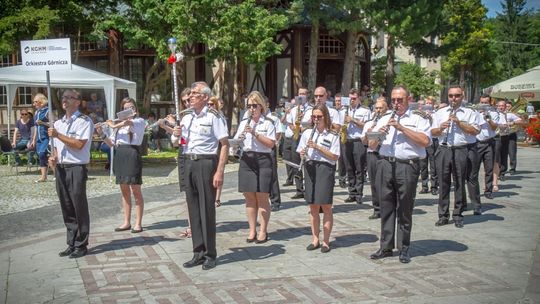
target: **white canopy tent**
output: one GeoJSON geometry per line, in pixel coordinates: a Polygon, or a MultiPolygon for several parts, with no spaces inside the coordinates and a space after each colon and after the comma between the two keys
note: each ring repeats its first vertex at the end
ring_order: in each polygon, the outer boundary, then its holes
{"type": "MultiPolygon", "coordinates": [[[[50,70],[50,83],[51,87],[63,88],[86,89],[103,89],[105,93],[106,105],[109,119],[114,119],[116,111],[116,89],[126,89],[129,96],[135,98],[136,94],[136,83],[131,81],[112,76],[79,66],[72,64],[72,70],[50,70]]],[[[11,113],[17,87],[47,87],[46,71],[27,70],[21,65],[3,68],[0,68],[0,86],[6,86],[7,96],[8,130],[10,130],[11,126],[11,113]]],[[[8,131],[8,139],[11,133],[8,131]]],[[[111,165],[111,175],[112,173],[112,163],[111,165]]]]}
{"type": "Polygon", "coordinates": [[[524,98],[530,101],[540,101],[540,66],[536,66],[525,73],[494,85],[488,88],[487,91],[492,97],[499,98],[506,98],[511,99],[524,98]]]}

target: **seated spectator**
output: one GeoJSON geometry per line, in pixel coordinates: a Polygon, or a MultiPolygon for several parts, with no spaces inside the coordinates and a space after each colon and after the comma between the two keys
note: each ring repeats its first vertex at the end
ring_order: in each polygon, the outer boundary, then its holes
{"type": "Polygon", "coordinates": [[[102,101],[98,99],[97,93],[92,93],[90,96],[90,100],[88,101],[83,101],[82,103],[82,107],[84,110],[84,112],[91,116],[94,112],[97,117],[98,122],[99,121],[104,121],[106,116],[106,107],[105,102],[102,101]]]}
{"type": "MultiPolygon", "coordinates": [[[[17,121],[15,130],[13,135],[12,146],[15,151],[28,151],[28,162],[33,165],[35,163],[34,158],[34,154],[33,149],[30,149],[32,137],[32,132],[34,125],[33,117],[32,113],[26,110],[21,110],[21,117],[17,121]],[[19,138],[17,141],[17,136],[19,138]]],[[[17,152],[15,155],[15,161],[17,166],[21,166],[21,161],[20,157],[17,152]]]]}
{"type": "Polygon", "coordinates": [[[146,122],[146,126],[145,133],[146,133],[148,137],[148,141],[150,149],[160,152],[161,150],[160,138],[166,138],[165,134],[162,134],[165,132],[160,132],[159,123],[160,122],[156,120],[155,114],[151,112],[150,114],[149,112],[146,122]]]}

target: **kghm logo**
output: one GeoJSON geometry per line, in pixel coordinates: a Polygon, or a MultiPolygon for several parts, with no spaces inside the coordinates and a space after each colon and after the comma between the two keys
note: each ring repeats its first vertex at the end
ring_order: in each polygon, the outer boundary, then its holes
{"type": "Polygon", "coordinates": [[[30,49],[32,52],[39,53],[45,52],[47,51],[47,47],[43,46],[32,46],[34,47],[30,47],[30,49]]]}
{"type": "Polygon", "coordinates": [[[24,49],[24,53],[27,54],[29,53],[30,49],[29,45],[28,47],[27,45],[24,49]]]}

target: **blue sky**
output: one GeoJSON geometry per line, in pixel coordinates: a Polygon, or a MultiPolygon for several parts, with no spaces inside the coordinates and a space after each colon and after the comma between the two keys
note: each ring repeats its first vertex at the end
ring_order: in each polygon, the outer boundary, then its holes
{"type": "MultiPolygon", "coordinates": [[[[490,17],[496,17],[496,13],[500,13],[502,12],[502,8],[501,4],[502,0],[482,0],[482,3],[488,8],[488,12],[487,16],[490,17]]],[[[527,0],[525,7],[527,9],[531,8],[536,10],[540,10],[540,0],[527,0]]]]}

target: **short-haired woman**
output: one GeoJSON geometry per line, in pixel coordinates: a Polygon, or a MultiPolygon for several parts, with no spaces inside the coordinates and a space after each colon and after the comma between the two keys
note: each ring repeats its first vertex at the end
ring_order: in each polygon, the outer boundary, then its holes
{"type": "Polygon", "coordinates": [[[305,248],[310,251],[321,248],[321,252],[325,253],[330,251],[329,241],[333,223],[333,216],[332,209],[336,162],[340,154],[340,138],[338,134],[331,130],[331,121],[329,116],[329,112],[326,106],[322,104],[318,104],[313,108],[311,120],[314,128],[305,130],[302,134],[297,150],[304,160],[305,199],[310,208],[310,218],[312,234],[312,242],[305,248]],[[323,235],[322,248],[319,240],[320,226],[320,220],[319,211],[322,210],[323,216],[323,235]]]}
{"type": "Polygon", "coordinates": [[[271,211],[269,200],[269,195],[272,184],[272,164],[271,155],[275,142],[276,131],[272,120],[263,116],[266,111],[266,103],[262,94],[256,91],[248,94],[246,107],[250,115],[241,121],[239,125],[238,130],[234,138],[242,140],[243,146],[243,152],[240,158],[240,164],[238,181],[241,181],[238,186],[239,192],[243,192],[246,203],[246,210],[249,227],[249,237],[245,240],[249,243],[265,243],[268,239],[268,234],[267,230],[271,211]],[[260,222],[260,230],[258,236],[256,231],[257,219],[259,218],[260,222]]]}
{"type": "Polygon", "coordinates": [[[44,94],[38,93],[33,97],[33,104],[36,109],[34,117],[34,124],[36,128],[30,148],[35,147],[39,160],[39,166],[41,174],[40,178],[34,182],[40,182],[44,182],[47,180],[48,162],[49,148],[48,150],[49,142],[49,137],[47,131],[49,127],[49,118],[48,99],[44,94]]]}

